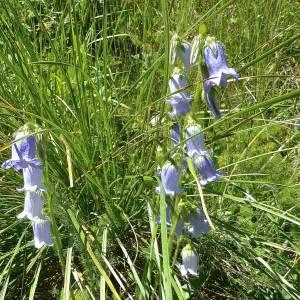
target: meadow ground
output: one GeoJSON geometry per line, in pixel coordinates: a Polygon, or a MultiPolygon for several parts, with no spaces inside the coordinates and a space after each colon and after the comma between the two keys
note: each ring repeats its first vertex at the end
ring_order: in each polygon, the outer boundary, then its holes
{"type": "MultiPolygon", "coordinates": [[[[16,215],[22,210],[24,195],[15,191],[16,187],[22,186],[22,174],[11,170],[0,170],[0,299],[279,299],[300,299],[299,257],[300,253],[299,127],[300,63],[300,2],[295,0],[225,0],[221,1],[203,0],[110,0],[89,1],[83,0],[54,1],[34,0],[25,1],[7,0],[0,3],[0,141],[0,162],[9,158],[12,134],[28,121],[38,124],[43,137],[44,182],[46,187],[44,213],[51,221],[55,245],[37,250],[31,245],[32,231],[30,222],[16,219],[16,215]],[[165,202],[164,196],[154,193],[159,183],[156,171],[158,164],[156,152],[158,145],[165,149],[172,121],[167,115],[168,81],[172,72],[169,62],[169,43],[174,32],[190,43],[202,22],[206,24],[209,34],[222,41],[230,65],[239,72],[241,79],[216,92],[223,117],[217,122],[208,112],[203,101],[195,117],[204,130],[207,146],[214,150],[213,157],[218,170],[224,174],[221,179],[204,187],[203,192],[208,211],[216,230],[189,241],[200,256],[199,277],[182,278],[177,266],[181,250],[187,241],[185,236],[168,242],[169,233],[164,223],[160,226],[154,222],[165,202]],[[155,126],[150,125],[151,118],[158,115],[160,119],[155,126]]],[[[184,200],[187,206],[200,206],[199,193],[194,177],[190,176],[182,182],[185,191],[184,200]]],[[[191,94],[197,92],[197,67],[188,74],[191,94]]]]}

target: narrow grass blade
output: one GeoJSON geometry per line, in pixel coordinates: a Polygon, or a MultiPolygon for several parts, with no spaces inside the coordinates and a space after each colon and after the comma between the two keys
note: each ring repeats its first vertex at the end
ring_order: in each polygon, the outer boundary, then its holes
{"type": "Polygon", "coordinates": [[[34,280],[30,288],[29,300],[34,300],[35,293],[37,286],[38,281],[39,279],[40,273],[42,266],[42,262],[39,263],[34,276],[34,280]]]}
{"type": "MultiPolygon", "coordinates": [[[[105,278],[102,276],[101,275],[100,282],[100,300],[104,300],[106,299],[105,284],[105,278]]],[[[104,257],[106,255],[107,239],[107,230],[106,227],[103,231],[102,238],[102,251],[104,257]]]]}
{"type": "Polygon", "coordinates": [[[5,300],[6,293],[9,282],[10,276],[7,276],[7,277],[1,291],[0,296],[0,300],[5,300]]]}
{"type": "Polygon", "coordinates": [[[140,290],[141,296],[142,294],[143,299],[148,299],[147,293],[140,279],[132,261],[130,257],[123,244],[122,243],[118,237],[117,239],[116,239],[118,243],[124,254],[128,264],[131,270],[135,280],[140,290]]]}
{"type": "Polygon", "coordinates": [[[70,209],[67,209],[67,212],[70,219],[72,223],[78,234],[78,235],[86,250],[89,255],[100,273],[104,278],[108,286],[116,299],[121,300],[121,297],[117,292],[113,284],[93,251],[88,241],[85,233],[82,229],[73,213],[70,209]]]}
{"type": "Polygon", "coordinates": [[[170,257],[168,245],[168,236],[166,220],[166,206],[164,190],[162,184],[160,183],[160,207],[161,229],[161,242],[162,246],[163,266],[163,270],[162,274],[164,285],[164,289],[166,296],[167,299],[169,300],[173,299],[171,283],[170,257]]]}
{"type": "Polygon", "coordinates": [[[70,279],[71,275],[72,253],[72,247],[71,247],[67,249],[67,253],[65,270],[64,285],[63,293],[64,297],[64,299],[69,300],[70,296],[70,279]]]}
{"type": "Polygon", "coordinates": [[[273,54],[274,53],[278,50],[279,50],[284,47],[290,44],[296,40],[300,37],[300,34],[298,34],[283,42],[271,49],[267,51],[260,56],[258,57],[246,64],[237,71],[240,72],[241,72],[251,66],[260,61],[269,55],[273,54]]]}

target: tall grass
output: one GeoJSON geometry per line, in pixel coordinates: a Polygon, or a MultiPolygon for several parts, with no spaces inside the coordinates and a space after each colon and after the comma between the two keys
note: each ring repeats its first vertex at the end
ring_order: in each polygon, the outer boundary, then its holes
{"type": "MultiPolygon", "coordinates": [[[[239,299],[296,299],[300,298],[299,273],[299,141],[299,35],[298,2],[283,0],[249,1],[149,1],[83,1],[6,0],[0,3],[0,66],[1,162],[8,157],[11,134],[28,121],[39,124],[45,140],[45,182],[47,189],[45,214],[51,218],[55,244],[53,248],[33,249],[29,242],[32,236],[29,223],[17,221],[16,216],[23,204],[23,196],[16,193],[14,188],[21,185],[21,174],[0,170],[0,225],[0,299],[239,299]],[[169,41],[173,31],[189,41],[196,34],[200,23],[205,23],[211,33],[224,43],[230,63],[240,71],[241,79],[218,95],[224,117],[219,121],[208,118],[203,106],[198,116],[206,122],[205,136],[214,149],[218,167],[225,174],[222,180],[204,189],[205,200],[216,230],[193,244],[199,250],[201,269],[199,278],[188,281],[180,277],[176,262],[183,244],[180,238],[169,248],[169,235],[165,223],[165,198],[154,194],[154,189],[159,183],[156,177],[156,149],[168,135],[169,121],[163,118],[168,108],[165,104],[167,93],[169,41]],[[159,113],[159,124],[151,127],[150,120],[159,113]],[[155,221],[160,212],[162,221],[161,228],[155,221]]],[[[189,202],[196,204],[200,202],[196,182],[186,184],[189,202]]],[[[196,84],[191,77],[192,90],[196,90],[196,84]]]]}

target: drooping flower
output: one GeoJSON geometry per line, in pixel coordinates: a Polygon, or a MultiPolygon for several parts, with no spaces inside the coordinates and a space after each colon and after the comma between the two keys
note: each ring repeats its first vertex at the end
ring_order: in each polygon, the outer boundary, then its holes
{"type": "Polygon", "coordinates": [[[194,165],[196,169],[197,169],[201,176],[200,185],[205,185],[209,182],[216,181],[221,175],[221,173],[217,172],[215,168],[213,160],[207,155],[198,155],[194,160],[194,165]]]}
{"type": "Polygon", "coordinates": [[[42,182],[42,179],[43,167],[39,167],[37,168],[29,165],[28,167],[23,169],[24,186],[23,188],[19,188],[16,190],[20,192],[23,191],[31,191],[33,192],[38,190],[41,191],[45,191],[45,187],[42,182]]]}
{"type": "Polygon", "coordinates": [[[222,118],[221,117],[221,115],[218,104],[213,95],[213,82],[209,80],[206,80],[204,84],[204,94],[206,102],[211,112],[216,119],[222,118]]]}
{"type": "MultiPolygon", "coordinates": [[[[181,234],[183,232],[184,228],[184,220],[183,218],[179,218],[177,222],[175,233],[175,236],[177,236],[181,234]]],[[[171,214],[172,205],[170,204],[168,204],[166,208],[166,224],[171,227],[172,227],[172,223],[171,214]]],[[[160,215],[157,219],[157,224],[161,224],[161,220],[160,215]]]]}
{"type": "Polygon", "coordinates": [[[38,218],[36,218],[33,222],[34,242],[34,244],[36,248],[40,248],[45,245],[51,246],[53,243],[53,238],[50,234],[50,221],[46,219],[38,218]]]}
{"type": "Polygon", "coordinates": [[[210,230],[208,222],[205,218],[205,216],[202,210],[201,209],[197,209],[197,211],[193,213],[190,214],[189,217],[190,226],[188,228],[188,232],[191,234],[192,238],[197,238],[204,233],[206,233],[210,230]]]}
{"type": "Polygon", "coordinates": [[[26,218],[30,220],[34,220],[36,217],[41,218],[42,218],[42,211],[43,203],[41,198],[37,192],[33,192],[27,191],[25,194],[25,198],[24,207],[23,211],[21,213],[17,215],[17,218],[20,219],[26,218]]]}
{"type": "Polygon", "coordinates": [[[173,75],[169,81],[169,85],[170,93],[175,94],[172,96],[179,96],[183,99],[187,100],[189,103],[192,99],[192,98],[187,89],[188,82],[186,78],[186,77],[181,74],[176,73],[176,74],[173,75]],[[181,90],[178,92],[176,91],[181,90]]]}
{"type": "Polygon", "coordinates": [[[36,156],[36,142],[34,136],[29,136],[29,131],[21,131],[16,134],[14,141],[16,141],[12,146],[12,155],[11,159],[7,160],[2,164],[2,168],[7,169],[12,167],[17,171],[24,168],[28,167],[29,165],[37,167],[42,166],[36,156]]]}
{"type": "Polygon", "coordinates": [[[204,51],[204,55],[205,61],[207,67],[209,78],[205,81],[204,88],[204,92],[206,101],[208,106],[215,118],[220,118],[221,116],[218,106],[213,96],[213,86],[225,86],[227,83],[227,78],[228,76],[232,77],[236,80],[240,77],[234,68],[229,68],[227,60],[224,51],[224,49],[220,42],[210,41],[209,45],[205,47],[204,51]]]}
{"type": "Polygon", "coordinates": [[[169,115],[171,118],[175,118],[176,116],[183,115],[187,114],[190,110],[189,100],[188,102],[186,99],[179,96],[174,95],[171,99],[166,100],[166,103],[171,105],[173,109],[170,113],[169,111],[169,115]]]}
{"type": "Polygon", "coordinates": [[[208,71],[209,76],[209,80],[215,85],[220,86],[225,86],[227,83],[227,76],[230,76],[237,80],[240,77],[234,68],[229,68],[227,60],[224,52],[224,48],[219,41],[211,46],[206,46],[204,50],[204,55],[205,61],[208,71]]]}
{"type": "Polygon", "coordinates": [[[192,98],[187,89],[185,89],[188,83],[187,79],[181,74],[174,74],[170,80],[169,79],[169,84],[170,92],[173,94],[170,99],[166,100],[166,103],[172,105],[173,111],[169,113],[170,117],[173,118],[176,116],[187,114],[190,110],[190,104],[189,104],[192,100],[192,98]]]}
{"type": "MultiPolygon", "coordinates": [[[[184,220],[183,218],[179,218],[176,225],[175,236],[178,236],[183,232],[184,228],[184,220]]],[[[172,224],[171,225],[172,227],[172,224]]]]}
{"type": "Polygon", "coordinates": [[[191,125],[186,128],[186,143],[185,143],[188,156],[192,158],[198,155],[203,155],[209,152],[210,152],[210,150],[206,150],[205,147],[205,142],[204,137],[201,131],[201,127],[197,125],[191,125]]]}
{"type": "Polygon", "coordinates": [[[176,146],[180,141],[180,129],[178,125],[176,124],[175,124],[171,127],[170,132],[170,136],[172,141],[176,146]]]}
{"type": "Polygon", "coordinates": [[[183,63],[184,67],[183,70],[186,72],[188,72],[190,68],[190,62],[191,46],[189,43],[183,42],[182,44],[177,46],[177,54],[183,63]]]}
{"type": "MultiPolygon", "coordinates": [[[[161,170],[161,180],[162,184],[165,194],[169,196],[173,196],[177,193],[181,193],[183,191],[181,190],[179,181],[181,172],[181,168],[176,168],[172,163],[168,162],[163,165],[163,166],[161,170]]],[[[159,193],[161,189],[157,188],[156,187],[156,192],[159,193]]]]}
{"type": "Polygon", "coordinates": [[[188,245],[184,247],[181,254],[182,256],[182,264],[180,267],[180,269],[182,276],[187,277],[190,275],[197,276],[199,272],[199,259],[198,255],[194,252],[189,244],[188,245]]]}

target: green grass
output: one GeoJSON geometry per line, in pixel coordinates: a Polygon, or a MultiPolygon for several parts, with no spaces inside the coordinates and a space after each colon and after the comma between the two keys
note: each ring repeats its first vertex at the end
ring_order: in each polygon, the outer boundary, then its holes
{"type": "MultiPolygon", "coordinates": [[[[45,183],[47,187],[45,213],[51,220],[55,243],[54,247],[35,250],[28,242],[33,238],[29,222],[15,219],[23,204],[23,195],[14,192],[22,183],[22,175],[16,172],[0,170],[0,299],[127,299],[298,299],[300,295],[299,257],[300,253],[299,130],[300,107],[299,18],[300,5],[297,1],[277,0],[205,1],[185,0],[139,1],[79,1],[7,0],[0,3],[0,139],[0,162],[8,158],[12,133],[26,122],[35,122],[40,126],[45,143],[45,183]],[[171,121],[165,116],[170,107],[164,104],[168,93],[167,82],[172,71],[168,63],[170,38],[174,32],[190,42],[196,34],[200,23],[205,23],[210,33],[224,44],[230,65],[239,70],[241,79],[219,92],[218,97],[224,117],[219,121],[209,118],[202,104],[197,117],[203,125],[208,146],[214,149],[214,158],[218,167],[225,175],[220,181],[203,188],[206,205],[216,230],[192,242],[200,257],[200,277],[189,281],[182,278],[176,266],[177,259],[186,240],[169,241],[169,234],[164,223],[165,198],[153,192],[159,183],[156,176],[156,146],[165,148],[171,121]],[[150,126],[150,119],[158,114],[166,119],[155,127],[150,126]],[[162,213],[162,227],[155,223],[158,212],[162,213]]],[[[184,181],[187,205],[200,205],[199,191],[192,175],[184,181]]],[[[196,69],[190,74],[191,92],[195,93],[197,73],[196,69]]]]}

